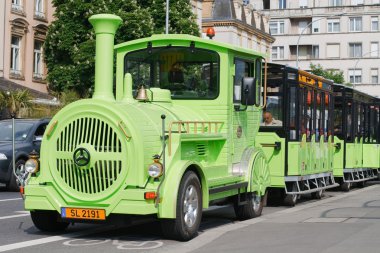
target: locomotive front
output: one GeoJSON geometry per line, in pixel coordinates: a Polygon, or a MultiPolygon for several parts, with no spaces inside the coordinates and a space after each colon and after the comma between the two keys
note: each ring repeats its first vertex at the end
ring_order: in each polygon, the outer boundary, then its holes
{"type": "Polygon", "coordinates": [[[112,89],[113,79],[113,68],[114,34],[121,21],[117,16],[102,14],[91,17],[89,21],[93,24],[97,36],[95,91],[92,99],[86,99],[75,102],[62,109],[51,121],[42,141],[40,158],[37,166],[33,159],[27,163],[28,169],[33,172],[25,189],[25,208],[31,211],[32,218],[36,226],[43,230],[56,230],[68,223],[58,223],[54,217],[81,220],[89,219],[94,220],[103,220],[111,213],[146,214],[158,213],[153,197],[144,195],[145,191],[154,194],[160,182],[154,178],[162,173],[163,168],[159,158],[162,152],[162,120],[160,115],[165,114],[168,120],[174,120],[169,110],[147,103],[130,103],[123,101],[116,102],[112,89]],[[43,222],[44,218],[50,222],[43,222]],[[54,218],[47,219],[49,215],[54,218]],[[144,191],[138,190],[144,187],[144,191]]]}

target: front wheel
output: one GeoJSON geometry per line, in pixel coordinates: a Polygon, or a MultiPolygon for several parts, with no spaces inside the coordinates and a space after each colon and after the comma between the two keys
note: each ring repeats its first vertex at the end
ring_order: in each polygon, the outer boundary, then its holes
{"type": "Polygon", "coordinates": [[[193,238],[197,235],[199,226],[201,221],[202,211],[202,201],[201,186],[198,178],[194,172],[188,170],[183,177],[180,184],[177,198],[176,219],[165,219],[161,221],[161,225],[163,233],[167,238],[183,241],[187,241],[193,238]]]}
{"type": "Polygon", "coordinates": [[[239,203],[235,202],[234,207],[236,217],[240,220],[245,220],[257,217],[261,215],[263,209],[264,203],[264,196],[261,196],[255,193],[247,193],[247,197],[246,202],[245,204],[239,205],[239,203]]]}
{"type": "Polygon", "coordinates": [[[69,223],[67,222],[58,221],[59,216],[58,212],[55,211],[41,210],[30,211],[31,217],[34,224],[39,230],[43,231],[52,232],[56,232],[63,231],[68,227],[69,223]]]}

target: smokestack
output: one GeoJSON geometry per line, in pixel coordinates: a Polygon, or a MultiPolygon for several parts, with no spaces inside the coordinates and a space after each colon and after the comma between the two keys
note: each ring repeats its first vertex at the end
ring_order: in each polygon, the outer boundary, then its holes
{"type": "Polygon", "coordinates": [[[90,17],[89,21],[94,28],[96,35],[96,45],[95,68],[95,88],[93,98],[97,98],[107,100],[114,100],[115,98],[113,92],[113,68],[114,60],[113,62],[114,50],[114,39],[115,33],[122,21],[122,20],[119,16],[108,14],[98,14],[90,17]]]}

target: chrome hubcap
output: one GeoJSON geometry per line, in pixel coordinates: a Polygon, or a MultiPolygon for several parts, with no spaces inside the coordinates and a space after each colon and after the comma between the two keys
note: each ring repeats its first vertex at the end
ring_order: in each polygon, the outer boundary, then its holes
{"type": "Polygon", "coordinates": [[[255,212],[259,212],[258,211],[260,208],[261,200],[261,196],[259,196],[255,194],[254,194],[252,198],[253,208],[255,212]]]}
{"type": "Polygon", "coordinates": [[[198,194],[194,186],[193,185],[189,185],[186,190],[185,192],[183,216],[185,222],[188,227],[192,227],[194,224],[197,218],[198,214],[198,194]]]}

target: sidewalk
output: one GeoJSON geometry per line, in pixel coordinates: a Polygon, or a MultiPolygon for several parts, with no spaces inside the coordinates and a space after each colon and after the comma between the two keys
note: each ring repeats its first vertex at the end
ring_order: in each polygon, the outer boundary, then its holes
{"type": "Polygon", "coordinates": [[[191,252],[267,252],[284,253],[289,252],[293,253],[332,252],[356,253],[373,252],[380,252],[380,183],[347,193],[338,193],[333,197],[310,203],[303,204],[258,218],[235,224],[225,226],[212,231],[213,235],[205,233],[196,238],[187,245],[188,250],[193,247],[191,252]]]}

